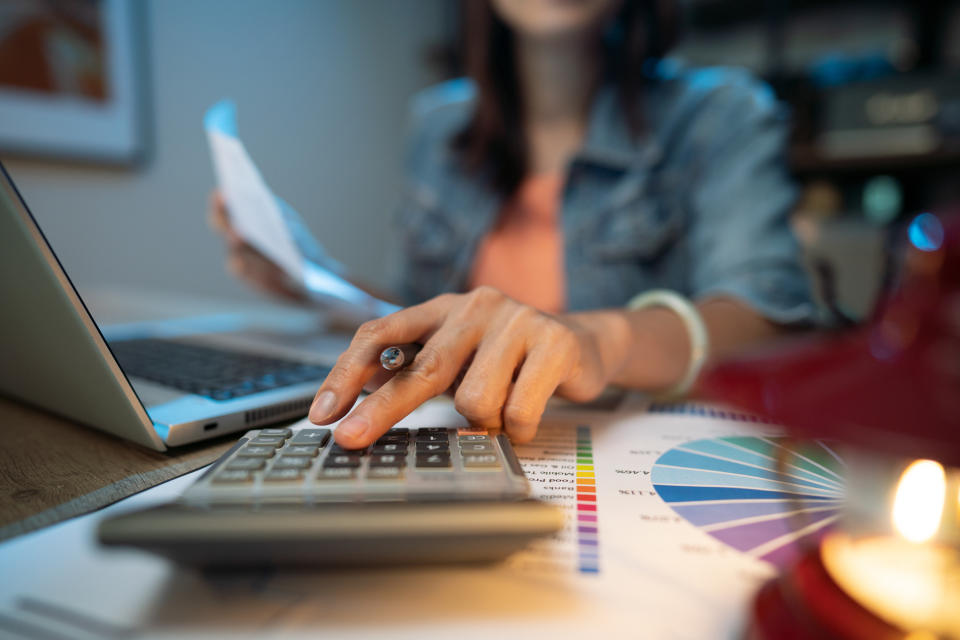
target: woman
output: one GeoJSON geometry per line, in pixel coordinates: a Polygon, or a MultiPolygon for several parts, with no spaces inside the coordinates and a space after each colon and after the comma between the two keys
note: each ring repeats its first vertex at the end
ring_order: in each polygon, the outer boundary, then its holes
{"type": "Polygon", "coordinates": [[[673,3],[657,0],[477,0],[466,4],[469,81],[455,81],[424,92],[415,102],[413,134],[408,156],[408,192],[399,217],[407,240],[401,290],[413,306],[363,325],[319,390],[310,412],[311,421],[326,425],[346,416],[335,433],[344,448],[365,447],[424,401],[455,386],[455,408],[476,427],[503,428],[516,443],[532,439],[547,401],[553,395],[588,402],[609,385],[676,394],[687,392],[706,356],[718,358],[813,318],[814,310],[786,217],[795,195],[783,165],[787,128],[768,89],[734,70],[673,70],[660,59],[672,43],[673,3]],[[416,359],[349,412],[365,383],[382,381],[378,355],[385,346],[410,342],[424,345],[416,359]],[[652,289],[673,291],[649,296],[624,309],[635,295],[652,289]]]}

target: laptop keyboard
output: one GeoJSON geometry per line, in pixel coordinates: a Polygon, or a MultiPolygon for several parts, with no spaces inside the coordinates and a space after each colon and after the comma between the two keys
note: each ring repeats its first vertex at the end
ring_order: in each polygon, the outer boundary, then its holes
{"type": "Polygon", "coordinates": [[[209,397],[214,400],[224,401],[272,389],[324,378],[330,370],[325,366],[246,353],[170,340],[152,339],[112,341],[109,345],[123,371],[129,376],[141,378],[186,392],[209,397]]]}

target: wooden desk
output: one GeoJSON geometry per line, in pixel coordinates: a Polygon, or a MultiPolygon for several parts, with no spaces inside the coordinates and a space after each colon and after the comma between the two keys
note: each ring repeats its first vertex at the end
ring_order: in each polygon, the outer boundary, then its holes
{"type": "Polygon", "coordinates": [[[228,436],[201,444],[179,448],[174,452],[161,453],[6,399],[0,400],[0,541],[75,516],[92,511],[212,462],[235,442],[236,436],[228,436]]]}

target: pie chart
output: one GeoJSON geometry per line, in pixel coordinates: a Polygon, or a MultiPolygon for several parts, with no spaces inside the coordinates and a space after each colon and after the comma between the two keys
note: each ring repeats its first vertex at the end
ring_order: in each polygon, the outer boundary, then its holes
{"type": "Polygon", "coordinates": [[[779,567],[789,563],[811,544],[815,544],[839,517],[843,499],[843,462],[827,443],[819,441],[798,441],[782,437],[735,436],[722,438],[695,440],[670,449],[659,457],[652,469],[651,480],[659,496],[680,516],[730,547],[779,567]],[[778,470],[778,458],[784,462],[778,470]]]}

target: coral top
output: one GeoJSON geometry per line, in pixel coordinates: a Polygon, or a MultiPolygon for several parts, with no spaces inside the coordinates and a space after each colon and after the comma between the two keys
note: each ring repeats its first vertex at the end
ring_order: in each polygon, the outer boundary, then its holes
{"type": "Polygon", "coordinates": [[[482,240],[476,254],[469,282],[470,288],[485,285],[493,286],[515,299],[547,312],[561,312],[566,306],[566,288],[564,268],[564,239],[559,219],[561,190],[563,186],[563,173],[547,173],[528,177],[501,209],[496,225],[482,240]]]}

